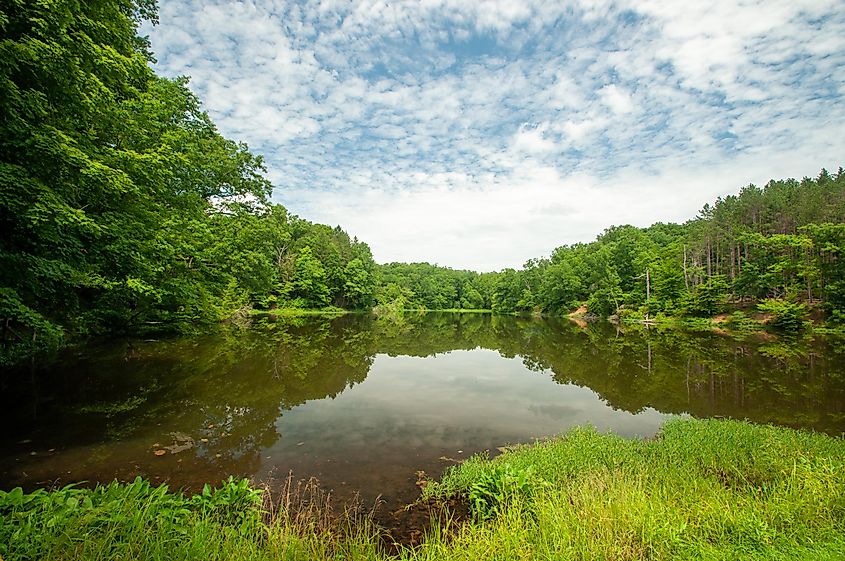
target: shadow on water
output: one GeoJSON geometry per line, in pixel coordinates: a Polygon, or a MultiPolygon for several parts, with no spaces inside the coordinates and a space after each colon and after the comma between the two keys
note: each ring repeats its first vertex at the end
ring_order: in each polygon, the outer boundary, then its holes
{"type": "Polygon", "coordinates": [[[388,512],[415,498],[418,483],[473,453],[556,434],[573,425],[587,423],[628,436],[652,436],[669,414],[738,418],[840,434],[845,430],[845,346],[829,341],[736,340],[719,335],[635,330],[624,332],[603,324],[583,329],[565,320],[466,314],[427,313],[394,318],[353,315],[331,318],[260,318],[248,329],[227,329],[203,337],[147,342],[124,342],[87,346],[43,362],[0,372],[3,431],[0,443],[0,488],[144,477],[193,490],[232,474],[281,481],[290,473],[303,477],[315,476],[341,500],[360,491],[363,502],[385,501],[388,512]]]}

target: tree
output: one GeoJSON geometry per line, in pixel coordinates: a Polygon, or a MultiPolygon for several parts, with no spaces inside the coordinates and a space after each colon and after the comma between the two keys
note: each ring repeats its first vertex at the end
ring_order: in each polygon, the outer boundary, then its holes
{"type": "Polygon", "coordinates": [[[326,282],[327,278],[325,270],[319,260],[317,260],[309,246],[305,246],[300,250],[295,262],[295,266],[292,283],[292,295],[301,300],[305,307],[323,307],[329,304],[330,291],[326,282]]]}
{"type": "Polygon", "coordinates": [[[361,309],[369,307],[372,303],[373,295],[373,285],[371,276],[360,259],[355,258],[346,265],[343,275],[345,279],[344,290],[347,305],[352,308],[361,309]]]}

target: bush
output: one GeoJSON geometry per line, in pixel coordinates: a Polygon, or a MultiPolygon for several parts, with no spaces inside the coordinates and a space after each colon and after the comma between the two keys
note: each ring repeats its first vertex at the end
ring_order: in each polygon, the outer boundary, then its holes
{"type": "Polygon", "coordinates": [[[712,317],[720,312],[724,303],[727,293],[728,286],[724,275],[714,275],[704,283],[696,287],[691,299],[687,303],[687,314],[699,317],[712,317]]]}
{"type": "Polygon", "coordinates": [[[261,522],[261,491],[250,488],[248,480],[236,480],[231,477],[216,489],[206,485],[201,494],[189,498],[179,493],[170,493],[166,485],[154,486],[139,477],[129,484],[115,482],[90,489],[77,488],[72,485],[50,492],[41,489],[26,495],[20,487],[0,493],[0,559],[35,559],[66,556],[73,551],[82,552],[88,547],[107,544],[109,551],[99,551],[98,556],[105,558],[129,558],[147,539],[155,539],[164,543],[185,539],[204,523],[229,528],[242,535],[255,534],[261,522]]]}
{"type": "Polygon", "coordinates": [[[781,299],[768,299],[759,303],[757,307],[759,311],[770,314],[773,318],[767,323],[772,327],[779,330],[790,332],[796,332],[802,328],[802,318],[806,312],[806,307],[802,304],[797,304],[781,299]]]}
{"type": "Polygon", "coordinates": [[[752,331],[760,328],[760,325],[753,319],[749,317],[743,311],[734,311],[729,317],[727,323],[730,328],[736,331],[752,331]]]}
{"type": "Polygon", "coordinates": [[[591,293],[586,304],[589,311],[603,318],[617,313],[618,309],[617,305],[618,301],[617,296],[613,290],[608,288],[600,288],[591,293]]]}
{"type": "Polygon", "coordinates": [[[0,288],[0,323],[5,325],[0,343],[0,365],[13,363],[25,356],[34,352],[54,350],[60,347],[64,341],[64,330],[58,325],[50,321],[39,313],[25,305],[18,295],[14,290],[6,288],[0,288]]]}

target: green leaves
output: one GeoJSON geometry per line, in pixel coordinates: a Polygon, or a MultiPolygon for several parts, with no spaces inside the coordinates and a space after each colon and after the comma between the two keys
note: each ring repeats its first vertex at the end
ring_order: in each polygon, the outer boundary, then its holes
{"type": "Polygon", "coordinates": [[[801,329],[802,325],[802,319],[807,311],[806,306],[781,299],[767,299],[756,305],[759,311],[772,315],[769,324],[776,329],[789,332],[795,332],[801,329]]]}
{"type": "Polygon", "coordinates": [[[315,258],[310,247],[305,245],[300,251],[295,263],[294,273],[292,282],[293,296],[301,299],[307,307],[322,307],[328,305],[329,289],[326,283],[327,277],[321,262],[315,258]]]}
{"type": "Polygon", "coordinates": [[[370,250],[340,230],[289,219],[284,207],[267,204],[271,188],[260,156],[252,155],[246,145],[222,137],[183,78],[173,80],[157,77],[148,66],[147,43],[135,35],[141,19],[156,20],[154,0],[93,0],[89,2],[18,2],[10,12],[0,12],[4,35],[0,42],[0,226],[0,287],[4,289],[0,320],[7,326],[2,343],[4,357],[21,356],[24,342],[44,341],[65,330],[72,335],[103,332],[135,332],[153,325],[166,329],[186,330],[228,316],[234,306],[246,306],[272,297],[286,300],[293,285],[305,306],[368,305],[372,287],[370,250]],[[301,251],[311,242],[313,255],[301,251]]]}
{"type": "Polygon", "coordinates": [[[248,480],[229,477],[218,489],[206,485],[201,494],[189,498],[177,493],[170,493],[165,485],[155,487],[139,477],[127,485],[115,482],[90,489],[77,488],[71,485],[51,492],[40,490],[25,495],[20,487],[7,492],[0,491],[0,554],[6,559],[36,559],[54,555],[63,556],[77,547],[83,547],[87,540],[96,539],[121,547],[126,547],[149,534],[156,534],[165,539],[176,540],[206,523],[221,527],[230,526],[242,534],[255,532],[261,522],[261,491],[251,488],[248,480]]]}
{"type": "Polygon", "coordinates": [[[489,520],[499,515],[507,508],[529,509],[535,494],[550,484],[534,475],[532,467],[516,468],[504,462],[504,464],[496,464],[486,471],[481,472],[476,480],[470,486],[468,497],[473,516],[478,521],[489,520]]]}
{"type": "Polygon", "coordinates": [[[590,312],[602,317],[614,314],[639,318],[654,314],[710,317],[747,299],[778,298],[806,302],[810,308],[820,302],[830,322],[845,321],[845,268],[842,263],[845,248],[845,173],[832,176],[825,171],[816,179],[772,181],[763,188],[748,186],[737,195],[718,199],[714,205],[705,205],[699,217],[682,225],[657,223],[647,228],[616,226],[608,228],[592,243],[558,247],[548,260],[534,258],[517,271],[510,269],[486,276],[493,279],[493,310],[501,312],[539,312],[562,315],[585,302],[590,312]]]}

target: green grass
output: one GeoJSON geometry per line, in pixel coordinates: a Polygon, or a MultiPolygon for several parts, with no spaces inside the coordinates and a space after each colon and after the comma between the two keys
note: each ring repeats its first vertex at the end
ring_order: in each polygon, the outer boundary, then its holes
{"type": "MultiPolygon", "coordinates": [[[[667,423],[658,437],[648,441],[628,440],[586,428],[575,429],[558,438],[529,446],[520,446],[492,460],[477,455],[449,471],[441,481],[425,487],[425,499],[438,499],[458,495],[469,499],[474,521],[449,529],[433,526],[420,548],[400,552],[401,559],[558,559],[590,560],[845,559],[845,441],[824,435],[732,421],[679,419],[667,423]]],[[[92,491],[69,489],[25,495],[18,491],[0,494],[0,554],[5,560],[35,559],[383,559],[377,531],[366,518],[350,519],[326,517],[313,499],[305,515],[287,499],[281,507],[239,482],[229,481],[221,488],[190,499],[138,481],[128,485],[115,484],[92,491]]]]}
{"type": "Polygon", "coordinates": [[[348,310],[331,306],[323,309],[293,308],[282,307],[264,310],[260,309],[250,309],[250,315],[270,315],[290,317],[313,316],[336,316],[362,312],[359,310],[348,310]]]}
{"type": "Polygon", "coordinates": [[[438,312],[461,313],[476,313],[487,314],[492,313],[492,309],[477,309],[453,308],[449,308],[445,309],[437,309],[425,310],[431,312],[438,312]]]}
{"type": "Polygon", "coordinates": [[[284,494],[280,501],[250,487],[247,480],[229,480],[216,490],[206,486],[202,493],[191,497],[169,491],[165,485],[154,487],[140,478],[129,484],[112,483],[92,490],[69,487],[49,492],[41,490],[25,495],[19,488],[7,493],[0,492],[0,558],[7,560],[219,560],[377,559],[377,532],[365,518],[353,524],[348,518],[331,518],[313,489],[284,494]]]}
{"type": "Polygon", "coordinates": [[[511,558],[569,559],[839,559],[845,557],[845,441],[828,436],[732,421],[674,420],[665,425],[658,439],[646,441],[628,440],[587,429],[576,429],[561,438],[509,452],[491,461],[476,456],[445,475],[441,483],[425,489],[430,496],[467,495],[494,470],[511,474],[528,473],[527,480],[535,482],[529,492],[516,485],[487,499],[504,504],[504,514],[480,526],[468,527],[450,544],[429,541],[415,558],[494,559],[497,551],[511,551],[511,558]]]}

